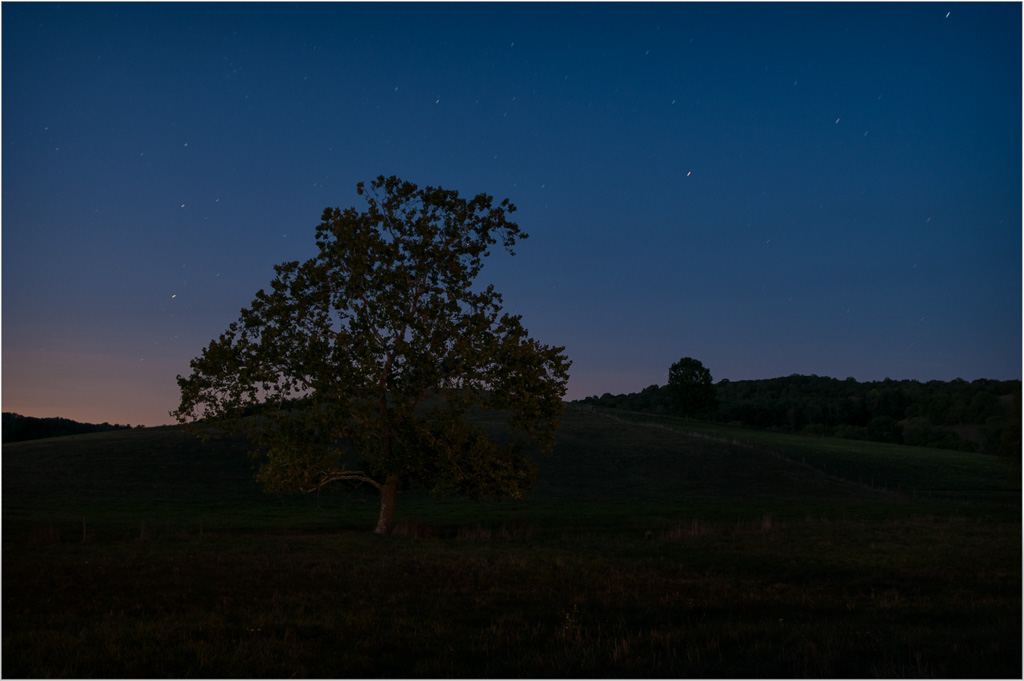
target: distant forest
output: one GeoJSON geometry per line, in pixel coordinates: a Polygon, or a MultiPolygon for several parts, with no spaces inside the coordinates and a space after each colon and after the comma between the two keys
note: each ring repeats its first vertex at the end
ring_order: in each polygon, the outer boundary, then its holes
{"type": "MultiPolygon", "coordinates": [[[[997,454],[1021,457],[1021,381],[965,380],[919,382],[910,380],[867,382],[815,376],[792,375],[773,379],[733,381],[723,380],[714,385],[719,404],[709,415],[710,420],[722,423],[790,432],[997,454]]],[[[667,386],[652,385],[637,393],[588,397],[576,403],[648,413],[671,415],[676,412],[667,386]]]]}
{"type": "Polygon", "coordinates": [[[2,412],[2,443],[11,443],[20,441],[62,436],[130,429],[129,425],[112,425],[108,423],[98,424],[81,423],[68,419],[56,417],[52,418],[42,418],[28,417],[12,412],[2,412]]]}

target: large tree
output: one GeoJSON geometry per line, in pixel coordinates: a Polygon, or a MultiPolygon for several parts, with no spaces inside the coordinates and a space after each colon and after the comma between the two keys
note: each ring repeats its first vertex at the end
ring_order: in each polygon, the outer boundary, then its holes
{"type": "Polygon", "coordinates": [[[512,255],[514,243],[528,237],[508,216],[516,209],[506,198],[498,205],[485,193],[466,200],[453,191],[381,177],[356,190],[367,202],[366,210],[327,208],[316,231],[317,256],[276,266],[270,292],[260,290],[238,320],[191,362],[191,376],[178,376],[182,403],[172,415],[182,422],[202,420],[248,433],[261,460],[257,478],[271,491],[317,492],[344,484],[366,484],[380,491],[381,507],[375,533],[390,533],[398,487],[417,482],[435,491],[487,498],[519,498],[535,479],[536,469],[524,451],[532,442],[545,452],[553,446],[570,364],[562,347],[548,347],[529,337],[518,315],[503,314],[501,294],[475,283],[491,247],[498,243],[512,255]],[[490,409],[506,415],[507,432],[488,435],[469,411],[490,409]]]}
{"type": "Polygon", "coordinates": [[[667,387],[677,411],[683,416],[690,417],[708,414],[717,407],[717,396],[710,371],[698,360],[686,357],[681,359],[670,367],[667,387]]]}

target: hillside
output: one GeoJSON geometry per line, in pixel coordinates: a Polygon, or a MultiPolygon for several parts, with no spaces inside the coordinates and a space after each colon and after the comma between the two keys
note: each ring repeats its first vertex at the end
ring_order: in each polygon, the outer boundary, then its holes
{"type": "Polygon", "coordinates": [[[108,423],[96,424],[83,423],[60,417],[46,418],[29,417],[11,412],[2,412],[2,443],[8,443],[36,439],[129,429],[129,425],[112,425],[108,423]]]}
{"type": "MultiPolygon", "coordinates": [[[[644,507],[662,516],[758,516],[765,512],[802,517],[808,505],[830,504],[834,510],[865,508],[878,503],[923,503],[929,499],[970,498],[982,501],[1019,496],[1019,473],[999,457],[830,439],[721,428],[662,417],[607,413],[591,413],[569,406],[553,455],[538,458],[539,476],[534,490],[521,502],[482,506],[468,501],[436,499],[413,489],[401,493],[397,517],[438,509],[471,507],[489,514],[543,515],[551,504],[574,504],[582,518],[591,512],[603,517],[625,507],[644,507]]],[[[161,517],[166,524],[206,521],[226,527],[249,526],[255,516],[285,525],[325,527],[369,523],[376,508],[359,492],[320,497],[282,497],[264,494],[252,479],[253,463],[243,439],[212,440],[206,445],[180,427],[159,427],[5,444],[3,450],[3,500],[5,539],[21,520],[60,519],[73,526],[86,516],[101,524],[135,528],[144,517],[161,517]]],[[[493,415],[484,425],[497,429],[501,420],[493,415]]]]}
{"type": "MultiPolygon", "coordinates": [[[[702,417],[718,422],[788,432],[798,432],[851,439],[990,453],[1019,458],[1021,449],[1021,381],[975,380],[934,381],[890,380],[870,382],[796,374],[772,379],[720,381],[714,386],[718,404],[714,410],[702,417]]],[[[675,410],[667,386],[651,385],[637,393],[595,396],[578,401],[583,404],[660,415],[674,414],[675,410]]]]}

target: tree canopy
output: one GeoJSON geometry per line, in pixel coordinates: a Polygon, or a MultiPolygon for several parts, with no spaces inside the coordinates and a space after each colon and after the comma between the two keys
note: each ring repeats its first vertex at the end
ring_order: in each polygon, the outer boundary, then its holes
{"type": "Polygon", "coordinates": [[[670,367],[668,385],[669,391],[678,413],[688,417],[707,414],[715,409],[717,405],[717,398],[710,371],[698,360],[688,357],[681,359],[670,367]]]}
{"type": "Polygon", "coordinates": [[[417,185],[383,175],[356,190],[367,202],[366,210],[327,208],[316,231],[317,256],[278,265],[269,292],[261,289],[236,321],[191,362],[191,375],[178,378],[182,403],[172,414],[181,422],[201,419],[250,433],[262,462],[257,477],[270,490],[312,492],[348,483],[369,485],[381,492],[381,513],[375,532],[390,533],[398,484],[417,481],[435,491],[489,498],[517,498],[532,485],[537,470],[524,452],[532,442],[545,452],[553,446],[570,364],[562,347],[550,347],[530,338],[518,315],[502,314],[502,296],[491,286],[475,286],[485,260],[495,243],[514,255],[514,245],[529,236],[507,217],[516,210],[507,198],[497,204],[485,193],[466,200],[455,191],[417,185]],[[473,407],[500,411],[507,416],[509,435],[496,442],[466,415],[473,407]]]}
{"type": "MultiPolygon", "coordinates": [[[[1017,380],[932,381],[894,380],[859,382],[850,377],[844,380],[822,376],[794,375],[769,379],[720,381],[715,385],[718,407],[705,417],[718,422],[836,437],[999,454],[1019,458],[1021,449],[1021,382],[1017,380]]],[[[583,402],[597,406],[660,414],[676,413],[669,386],[650,385],[639,393],[587,397],[583,402]]]]}

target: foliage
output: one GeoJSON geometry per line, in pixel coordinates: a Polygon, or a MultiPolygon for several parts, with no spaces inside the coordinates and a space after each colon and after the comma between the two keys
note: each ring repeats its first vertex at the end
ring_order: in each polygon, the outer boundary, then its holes
{"type": "Polygon", "coordinates": [[[545,346],[528,336],[519,316],[501,313],[502,296],[491,287],[473,288],[491,247],[498,243],[512,255],[514,244],[528,236],[506,217],[516,209],[507,199],[496,205],[486,193],[467,200],[452,191],[379,177],[367,188],[360,182],[356,191],[368,201],[366,211],[326,209],[316,232],[317,256],[304,262],[278,264],[270,292],[261,290],[235,323],[191,362],[192,375],[178,378],[182,399],[174,415],[182,422],[204,418],[234,429],[247,428],[264,455],[258,478],[271,490],[317,492],[342,484],[365,483],[381,492],[381,514],[377,532],[390,532],[397,485],[418,482],[434,490],[490,498],[517,498],[531,486],[536,467],[522,454],[530,442],[548,451],[554,442],[570,363],[560,347],[545,346]],[[471,407],[504,411],[510,435],[501,442],[490,439],[464,417],[471,407]]]}
{"type": "Polygon", "coordinates": [[[2,443],[8,443],[36,439],[67,436],[72,435],[130,429],[131,425],[122,425],[105,423],[99,424],[80,423],[69,419],[57,417],[47,418],[28,417],[12,412],[2,412],[2,443]]]}
{"type": "Polygon", "coordinates": [[[715,409],[717,405],[717,398],[710,371],[698,360],[686,357],[673,364],[669,371],[669,377],[667,388],[673,400],[677,413],[683,416],[689,417],[707,414],[715,409]]]}
{"type": "MultiPolygon", "coordinates": [[[[969,383],[962,380],[921,382],[913,380],[862,382],[796,374],[781,378],[737,381],[721,380],[714,386],[719,406],[707,416],[714,421],[768,429],[908,445],[993,453],[1019,458],[1021,450],[1021,382],[980,379],[969,383]]],[[[653,414],[672,414],[673,410],[670,386],[651,385],[638,393],[587,397],[583,403],[653,414]]]]}

